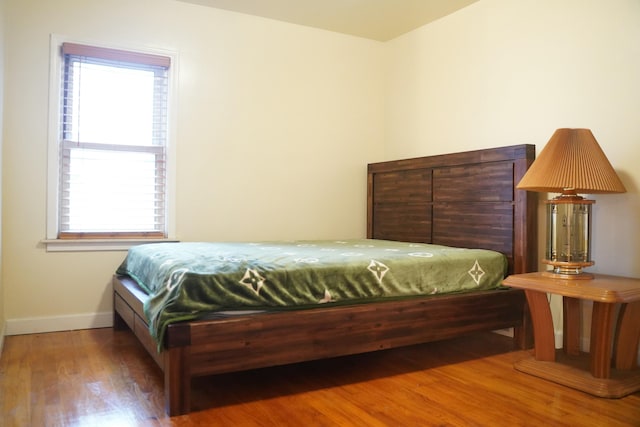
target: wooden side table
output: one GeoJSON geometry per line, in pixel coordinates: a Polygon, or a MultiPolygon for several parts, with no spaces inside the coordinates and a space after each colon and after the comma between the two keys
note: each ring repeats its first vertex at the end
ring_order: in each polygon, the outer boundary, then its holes
{"type": "Polygon", "coordinates": [[[597,274],[590,280],[575,280],[556,278],[545,272],[510,275],[503,281],[506,286],[524,289],[531,311],[535,339],[533,356],[520,361],[514,365],[517,370],[601,397],[618,398],[640,390],[640,372],[637,363],[640,334],[640,279],[597,274]],[[563,295],[563,349],[556,352],[553,323],[547,293],[563,295]],[[590,349],[589,353],[580,352],[580,300],[593,300],[590,349]]]}

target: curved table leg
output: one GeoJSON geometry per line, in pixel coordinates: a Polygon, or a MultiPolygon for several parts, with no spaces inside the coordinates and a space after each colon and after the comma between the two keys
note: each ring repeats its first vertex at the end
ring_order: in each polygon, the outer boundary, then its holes
{"type": "Polygon", "coordinates": [[[572,356],[580,356],[580,300],[577,298],[563,296],[563,350],[565,354],[572,356]]]}
{"type": "Polygon", "coordinates": [[[534,333],[534,355],[536,360],[541,361],[555,361],[555,342],[552,317],[546,293],[537,291],[525,290],[531,313],[534,333]]]}
{"type": "Polygon", "coordinates": [[[604,303],[595,301],[593,304],[590,351],[591,357],[590,367],[591,373],[595,378],[609,378],[611,370],[611,346],[613,334],[613,326],[615,318],[615,312],[616,304],[612,303],[604,303]]]}
{"type": "Polygon", "coordinates": [[[637,368],[638,349],[640,341],[640,311],[640,300],[632,303],[623,304],[620,310],[614,343],[614,368],[621,370],[633,370],[637,368]]]}

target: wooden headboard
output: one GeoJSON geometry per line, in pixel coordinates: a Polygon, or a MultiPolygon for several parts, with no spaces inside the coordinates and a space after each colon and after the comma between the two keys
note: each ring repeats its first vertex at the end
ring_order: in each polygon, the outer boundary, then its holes
{"type": "Polygon", "coordinates": [[[367,238],[439,244],[451,246],[490,249],[504,253],[508,259],[510,274],[534,271],[537,267],[537,199],[536,194],[516,189],[517,184],[535,158],[535,145],[517,145],[504,147],[368,164],[368,175],[367,238]]]}

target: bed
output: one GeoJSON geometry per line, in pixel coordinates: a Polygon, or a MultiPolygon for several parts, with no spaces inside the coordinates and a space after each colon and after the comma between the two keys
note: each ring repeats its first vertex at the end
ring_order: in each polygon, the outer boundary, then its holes
{"type": "MultiPolygon", "coordinates": [[[[450,338],[474,332],[513,328],[514,345],[521,349],[531,345],[531,331],[524,293],[520,290],[502,288],[449,293],[430,292],[418,297],[359,301],[360,303],[328,304],[273,311],[249,310],[227,315],[172,321],[163,326],[160,340],[145,314],[144,306],[150,297],[137,281],[128,275],[116,274],[113,278],[114,304],[114,329],[130,328],[164,373],[164,388],[166,410],[171,416],[190,412],[191,379],[198,377],[380,350],[450,338]]],[[[504,254],[506,274],[528,272],[536,269],[536,195],[514,188],[536,156],[533,144],[504,147],[368,164],[367,173],[367,239],[418,245],[427,244],[461,248],[486,249],[504,254]]]]}

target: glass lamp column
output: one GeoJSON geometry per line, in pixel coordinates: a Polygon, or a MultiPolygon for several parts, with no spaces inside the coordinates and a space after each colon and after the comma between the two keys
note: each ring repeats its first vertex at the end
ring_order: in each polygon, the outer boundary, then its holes
{"type": "Polygon", "coordinates": [[[583,272],[581,268],[595,265],[591,258],[591,210],[595,200],[588,200],[574,194],[564,194],[547,201],[547,231],[544,263],[553,266],[553,276],[558,277],[577,279],[589,279],[593,277],[591,274],[583,272]]]}

